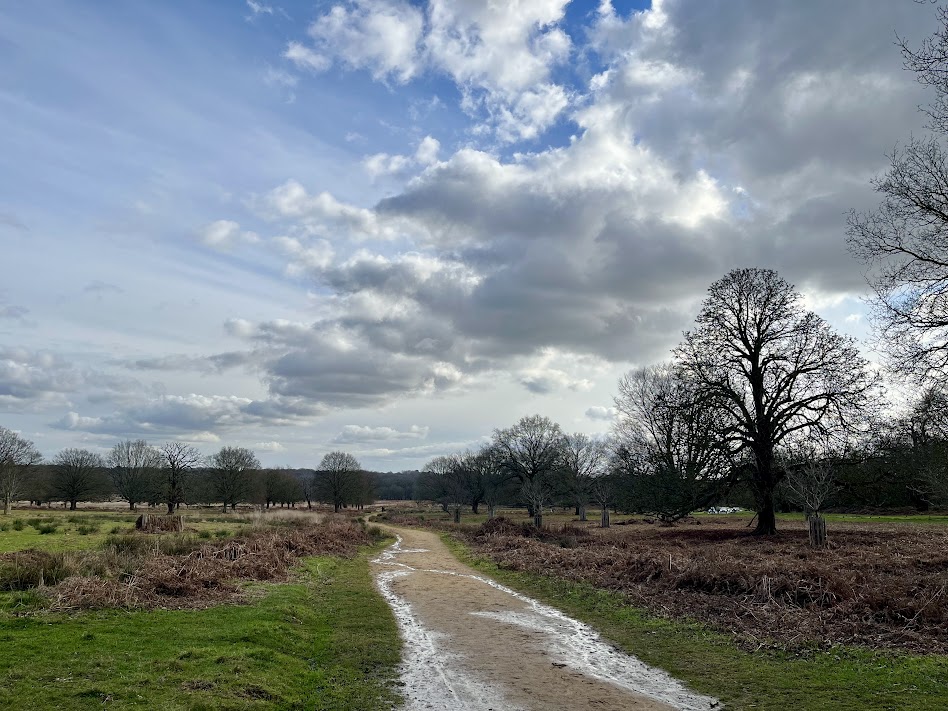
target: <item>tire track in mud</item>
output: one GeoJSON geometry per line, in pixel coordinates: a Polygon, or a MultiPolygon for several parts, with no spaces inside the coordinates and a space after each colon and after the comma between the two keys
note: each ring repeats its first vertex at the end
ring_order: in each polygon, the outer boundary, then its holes
{"type": "Polygon", "coordinates": [[[605,642],[594,629],[552,608],[481,575],[459,562],[433,532],[388,528],[398,539],[373,561],[376,584],[393,610],[405,643],[401,679],[409,711],[446,708],[482,711],[574,710],[579,704],[610,709],[704,711],[720,707],[716,700],[695,693],[663,671],[651,667],[605,642]]]}

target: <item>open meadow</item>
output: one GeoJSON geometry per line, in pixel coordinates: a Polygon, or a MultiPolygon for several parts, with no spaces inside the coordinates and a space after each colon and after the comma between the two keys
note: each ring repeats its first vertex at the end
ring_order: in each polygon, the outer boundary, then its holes
{"type": "Polygon", "coordinates": [[[269,708],[345,709],[390,708],[399,700],[392,686],[401,648],[391,613],[372,585],[367,559],[384,541],[354,519],[291,511],[221,513],[210,509],[185,511],[183,532],[145,533],[135,530],[136,512],[94,509],[75,511],[14,510],[0,524],[0,708],[65,709],[154,707],[165,709],[236,709],[269,708]]]}

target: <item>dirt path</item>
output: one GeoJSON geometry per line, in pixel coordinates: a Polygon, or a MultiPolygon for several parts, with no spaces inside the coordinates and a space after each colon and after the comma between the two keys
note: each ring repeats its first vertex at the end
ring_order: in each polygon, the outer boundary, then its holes
{"type": "Polygon", "coordinates": [[[695,711],[718,707],[714,699],[697,695],[660,670],[653,669],[602,640],[592,628],[478,574],[458,561],[435,534],[420,530],[387,528],[399,538],[373,562],[376,583],[394,611],[406,643],[402,674],[408,709],[460,709],[506,711],[535,709],[572,711],[583,707],[653,711],[676,709],[695,711]]]}

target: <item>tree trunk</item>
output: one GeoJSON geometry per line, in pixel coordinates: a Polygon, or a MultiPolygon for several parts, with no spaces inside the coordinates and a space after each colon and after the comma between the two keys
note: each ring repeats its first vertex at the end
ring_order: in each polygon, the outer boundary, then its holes
{"type": "Polygon", "coordinates": [[[610,513],[608,507],[603,506],[601,512],[601,528],[610,528],[610,513]]]}
{"type": "Polygon", "coordinates": [[[495,517],[495,508],[494,504],[488,504],[488,518],[491,519],[495,517]]]}
{"type": "Polygon", "coordinates": [[[4,515],[8,515],[10,507],[10,503],[9,499],[5,498],[4,501],[4,509],[3,511],[4,515]]]}
{"type": "Polygon", "coordinates": [[[478,514],[479,510],[479,502],[480,501],[476,500],[472,502],[472,513],[476,515],[478,514]]]}
{"type": "Polygon", "coordinates": [[[537,511],[533,516],[535,528],[542,528],[542,521],[543,517],[542,513],[542,509],[537,509],[537,511]]]}
{"type": "Polygon", "coordinates": [[[174,502],[168,502],[167,505],[167,515],[170,515],[169,516],[173,515],[175,510],[175,506],[174,502]]]}
{"type": "Polygon", "coordinates": [[[767,488],[759,492],[758,517],[758,523],[756,528],[754,534],[759,536],[764,535],[773,535],[777,533],[774,501],[772,488],[767,488]]]}
{"type": "Polygon", "coordinates": [[[811,547],[819,548],[823,548],[827,546],[826,521],[819,513],[808,516],[809,532],[809,543],[811,547]]]}
{"type": "Polygon", "coordinates": [[[74,511],[76,510],[76,500],[71,500],[69,503],[69,510],[74,511]]]}
{"type": "Polygon", "coordinates": [[[582,504],[579,508],[578,514],[581,522],[587,522],[587,517],[586,506],[582,504]]]}
{"type": "Polygon", "coordinates": [[[461,520],[461,511],[460,506],[455,506],[453,512],[453,521],[455,524],[459,524],[461,520]]]}
{"type": "Polygon", "coordinates": [[[340,509],[340,505],[339,503],[335,503],[334,506],[334,511],[335,513],[339,513],[340,509]]]}

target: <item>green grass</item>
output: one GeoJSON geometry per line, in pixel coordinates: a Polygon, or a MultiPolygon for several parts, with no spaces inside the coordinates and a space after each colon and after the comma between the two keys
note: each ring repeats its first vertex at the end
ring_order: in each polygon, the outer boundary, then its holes
{"type": "Polygon", "coordinates": [[[730,709],[845,711],[893,710],[942,711],[946,706],[945,690],[948,686],[948,657],[903,655],[852,648],[812,649],[794,655],[765,647],[753,652],[740,649],[729,636],[711,631],[701,624],[660,619],[628,605],[621,595],[559,578],[500,569],[493,563],[477,556],[450,535],[442,538],[457,556],[473,567],[507,585],[554,606],[593,626],[609,639],[647,663],[663,669],[689,684],[695,690],[718,698],[730,709]]]}
{"type": "Polygon", "coordinates": [[[307,558],[296,583],[253,586],[254,604],[221,606],[197,611],[86,612],[69,616],[38,615],[15,617],[0,611],[0,708],[37,709],[142,708],[205,710],[242,709],[366,710],[391,708],[399,701],[393,686],[401,648],[396,625],[388,606],[372,586],[367,553],[353,560],[307,558]]]}
{"type": "MultiPolygon", "coordinates": [[[[0,515],[0,553],[19,551],[32,548],[52,552],[99,548],[113,529],[123,532],[132,530],[139,512],[121,511],[90,511],[74,512],[61,509],[15,510],[6,516],[0,515]]],[[[203,538],[223,538],[236,534],[252,525],[252,518],[231,514],[223,517],[219,511],[197,509],[183,513],[187,531],[195,532],[203,538]],[[224,521],[227,525],[226,529],[221,526],[224,521]]]]}

